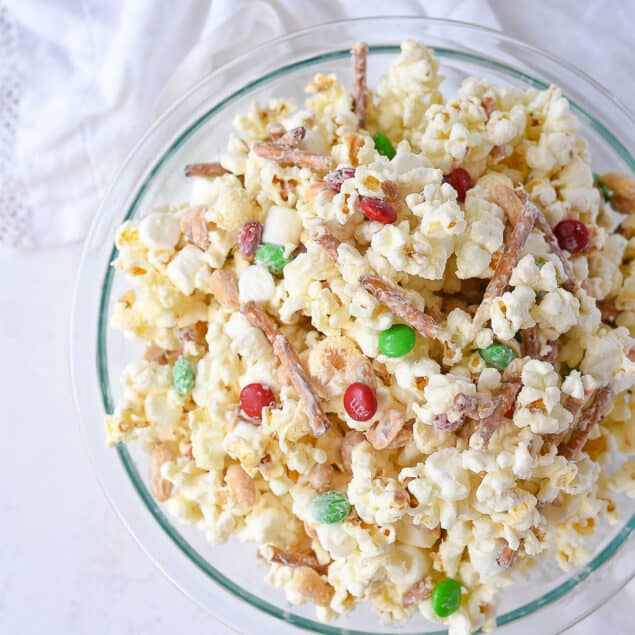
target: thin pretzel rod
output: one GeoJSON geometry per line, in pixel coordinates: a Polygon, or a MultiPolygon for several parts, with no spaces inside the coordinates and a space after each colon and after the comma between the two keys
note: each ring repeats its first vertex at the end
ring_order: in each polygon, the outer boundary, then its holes
{"type": "Polygon", "coordinates": [[[582,413],[579,424],[572,434],[570,438],[562,448],[560,454],[569,460],[575,460],[583,449],[587,441],[590,434],[595,426],[608,411],[614,393],[610,386],[606,386],[598,390],[591,405],[582,413]]]}
{"type": "Polygon", "coordinates": [[[513,227],[518,223],[523,206],[523,203],[515,191],[511,188],[499,183],[494,187],[494,200],[503,210],[507,218],[513,227]]]}
{"type": "Polygon", "coordinates": [[[556,371],[558,371],[558,363],[559,345],[557,340],[550,340],[546,342],[549,347],[549,353],[541,353],[540,356],[541,361],[545,361],[551,364],[556,371]]]}
{"type": "Polygon", "coordinates": [[[199,177],[214,178],[226,174],[230,174],[231,172],[223,167],[220,163],[216,162],[210,163],[200,163],[190,164],[185,166],[185,176],[190,177],[198,176],[199,177]]]}
{"type": "Polygon", "coordinates": [[[295,567],[306,566],[311,568],[321,574],[325,574],[328,566],[320,565],[314,553],[303,553],[283,550],[273,545],[266,545],[265,550],[265,556],[270,562],[280,564],[289,567],[295,567]]]}
{"type": "Polygon", "coordinates": [[[305,407],[312,432],[316,436],[321,436],[329,429],[330,423],[323,410],[307,373],[301,363],[294,348],[287,339],[281,334],[272,318],[258,305],[254,302],[250,301],[240,307],[241,312],[249,321],[252,325],[260,329],[268,340],[293,386],[305,407]]]}
{"type": "MultiPolygon", "coordinates": [[[[570,263],[568,259],[560,247],[551,227],[541,211],[537,207],[537,213],[535,222],[535,226],[542,232],[552,252],[558,257],[562,264],[564,272],[567,278],[564,285],[569,290],[574,290],[578,288],[578,283],[573,273],[570,263]]],[[[520,193],[499,183],[494,189],[494,199],[497,203],[504,211],[512,226],[515,226],[519,219],[523,204],[528,198],[525,192],[520,193]]]]}
{"type": "Polygon", "coordinates": [[[590,394],[587,394],[581,399],[568,395],[564,402],[563,406],[572,416],[572,422],[566,429],[560,432],[545,435],[544,439],[550,442],[556,446],[559,446],[565,438],[571,431],[576,429],[580,415],[584,406],[588,401],[590,394]]]}
{"type": "Polygon", "coordinates": [[[408,608],[416,606],[422,601],[431,597],[434,589],[434,584],[431,576],[426,576],[410,587],[402,596],[402,605],[404,608],[408,608]]]}
{"type": "Polygon", "coordinates": [[[464,417],[472,419],[483,419],[493,414],[497,405],[497,401],[493,399],[486,393],[478,393],[475,395],[468,395],[464,393],[457,393],[454,398],[452,408],[458,412],[464,417]]]}
{"type": "Polygon", "coordinates": [[[514,228],[503,254],[500,258],[493,276],[488,284],[484,294],[483,300],[488,300],[498,297],[503,293],[509,282],[513,269],[517,264],[522,250],[534,225],[538,211],[535,205],[528,200],[523,206],[519,219],[514,228]]]}
{"type": "Polygon", "coordinates": [[[521,387],[521,383],[513,382],[504,385],[499,396],[498,403],[492,415],[481,420],[477,425],[477,429],[486,446],[489,441],[500,424],[505,414],[514,404],[521,387]]]}
{"type": "Polygon", "coordinates": [[[353,46],[352,51],[353,83],[352,92],[354,112],[357,118],[359,128],[366,128],[367,101],[368,99],[367,88],[367,80],[366,76],[367,70],[367,63],[368,45],[363,42],[358,42],[353,46]]]}
{"type": "Polygon", "coordinates": [[[523,357],[528,357],[550,363],[553,367],[557,369],[558,351],[558,344],[557,340],[549,340],[546,344],[549,350],[545,354],[540,338],[540,327],[537,325],[521,330],[522,346],[521,345],[523,357]]]}
{"type": "Polygon", "coordinates": [[[522,346],[522,350],[523,356],[528,356],[534,359],[539,359],[541,347],[540,340],[540,330],[538,325],[534,325],[534,326],[521,330],[522,346]]]}
{"type": "Polygon", "coordinates": [[[290,148],[293,147],[297,147],[303,140],[306,134],[306,130],[303,126],[299,126],[291,129],[287,131],[276,140],[276,143],[290,148]]]}
{"type": "Polygon", "coordinates": [[[380,302],[386,306],[394,313],[403,319],[411,326],[420,333],[426,337],[434,339],[438,336],[439,330],[439,324],[431,317],[422,311],[413,306],[403,293],[395,287],[387,284],[384,280],[377,276],[372,274],[364,274],[359,279],[359,283],[380,302]]]}
{"type": "Polygon", "coordinates": [[[276,143],[270,142],[258,142],[253,145],[253,150],[257,156],[280,163],[285,163],[301,167],[305,167],[319,171],[326,172],[330,170],[331,159],[328,155],[318,154],[276,143]]]}

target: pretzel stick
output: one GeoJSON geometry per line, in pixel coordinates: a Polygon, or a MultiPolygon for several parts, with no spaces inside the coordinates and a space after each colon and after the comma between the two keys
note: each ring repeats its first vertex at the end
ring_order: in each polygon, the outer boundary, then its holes
{"type": "Polygon", "coordinates": [[[578,420],[585,404],[587,403],[590,393],[585,393],[584,397],[581,399],[568,395],[564,402],[563,406],[572,416],[572,423],[564,430],[557,433],[548,434],[544,436],[545,441],[548,441],[556,446],[560,445],[564,439],[571,431],[576,429],[578,420]]]}
{"type": "Polygon", "coordinates": [[[462,416],[454,421],[450,421],[446,413],[442,413],[433,416],[432,423],[433,427],[439,430],[446,432],[454,432],[460,428],[464,424],[465,420],[462,416]]]}
{"type": "Polygon", "coordinates": [[[261,330],[271,345],[290,381],[305,407],[312,432],[316,436],[321,436],[329,429],[330,423],[321,406],[319,400],[307,374],[290,342],[281,334],[272,318],[258,305],[254,302],[250,301],[240,307],[241,312],[249,321],[253,325],[261,330]]]}
{"type": "Polygon", "coordinates": [[[583,412],[578,425],[572,434],[570,438],[562,448],[560,454],[569,460],[575,460],[583,449],[587,441],[590,434],[595,426],[608,411],[613,394],[613,390],[610,386],[606,386],[598,390],[592,404],[583,412]]]}
{"type": "Polygon", "coordinates": [[[402,606],[405,608],[409,608],[417,605],[422,601],[431,597],[434,589],[434,585],[431,576],[427,576],[417,582],[402,594],[402,606]]]}
{"type": "Polygon", "coordinates": [[[303,140],[306,134],[306,130],[303,126],[299,126],[291,129],[287,131],[282,135],[278,138],[276,142],[281,145],[291,148],[292,147],[297,147],[303,140]]]}
{"type": "Polygon", "coordinates": [[[330,168],[330,157],[326,155],[318,154],[302,150],[271,142],[258,142],[253,145],[253,149],[256,155],[260,157],[280,163],[285,163],[301,167],[305,167],[319,171],[327,172],[330,168]]]}
{"type": "Polygon", "coordinates": [[[538,359],[540,355],[541,346],[539,337],[540,331],[538,324],[521,330],[522,348],[523,356],[528,356],[534,359],[538,359]]]}
{"type": "Polygon", "coordinates": [[[554,368],[557,366],[558,350],[558,344],[556,340],[551,340],[546,343],[550,350],[546,353],[542,353],[544,349],[540,340],[540,328],[537,324],[521,331],[522,345],[522,352],[524,356],[543,361],[549,362],[554,368]]]}
{"type": "Polygon", "coordinates": [[[276,563],[290,567],[295,567],[306,566],[311,568],[321,574],[325,574],[327,570],[327,566],[319,564],[314,553],[304,553],[288,551],[283,550],[273,545],[265,545],[263,554],[268,561],[272,563],[276,563]]]}
{"type": "Polygon", "coordinates": [[[558,363],[559,345],[557,340],[550,340],[546,343],[549,347],[549,353],[541,353],[540,356],[541,361],[545,361],[551,364],[556,371],[558,371],[558,363]]]}
{"type": "Polygon", "coordinates": [[[366,124],[367,102],[368,98],[367,91],[367,80],[366,76],[367,68],[367,63],[368,45],[363,42],[357,42],[352,49],[353,83],[352,92],[354,112],[357,118],[359,128],[365,128],[366,124]]]}
{"type": "Polygon", "coordinates": [[[511,188],[499,183],[494,188],[494,200],[503,210],[507,219],[508,219],[512,226],[515,226],[518,222],[522,210],[523,204],[515,191],[511,188]]]}
{"type": "Polygon", "coordinates": [[[498,402],[494,411],[490,416],[483,419],[477,424],[477,430],[486,446],[500,424],[505,414],[514,404],[521,387],[521,383],[513,382],[504,385],[499,395],[498,402]]]}
{"type": "Polygon", "coordinates": [[[359,283],[380,302],[386,306],[394,313],[405,321],[417,331],[426,337],[434,339],[438,336],[439,328],[439,324],[430,316],[413,306],[401,291],[385,282],[378,276],[371,274],[364,274],[359,278],[359,283]]]}
{"type": "Polygon", "coordinates": [[[498,297],[503,293],[509,282],[513,269],[517,264],[522,250],[534,225],[538,211],[535,205],[528,200],[523,206],[520,214],[512,232],[503,254],[499,260],[495,272],[485,290],[483,300],[488,300],[498,297]]]}
{"type": "MultiPolygon", "coordinates": [[[[554,254],[558,257],[562,264],[567,279],[564,285],[567,289],[572,290],[576,289],[578,285],[570,265],[569,261],[560,247],[552,229],[541,210],[536,207],[536,214],[535,225],[543,234],[547,243],[554,254]]],[[[499,184],[494,188],[494,199],[498,205],[502,208],[511,224],[515,228],[523,208],[523,204],[526,204],[528,198],[525,192],[521,194],[506,186],[499,184]]]]}
{"type": "Polygon", "coordinates": [[[467,395],[463,393],[458,393],[454,398],[452,408],[465,417],[472,419],[483,419],[493,414],[497,405],[497,401],[485,393],[478,393],[475,395],[467,395]]]}
{"type": "Polygon", "coordinates": [[[224,175],[225,174],[230,174],[231,172],[223,167],[220,163],[216,162],[210,163],[200,163],[190,164],[185,166],[185,176],[190,177],[195,177],[193,176],[201,177],[212,178],[224,175]]]}

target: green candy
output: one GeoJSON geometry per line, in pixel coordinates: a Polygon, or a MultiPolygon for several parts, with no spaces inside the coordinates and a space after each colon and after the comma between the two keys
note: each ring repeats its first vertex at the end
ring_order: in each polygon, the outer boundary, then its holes
{"type": "Polygon", "coordinates": [[[348,516],[351,506],[346,497],[343,493],[336,491],[328,491],[314,498],[312,505],[312,512],[314,519],[318,522],[328,524],[338,523],[348,516]]]}
{"type": "Polygon", "coordinates": [[[436,615],[443,618],[447,617],[453,613],[459,608],[461,601],[461,586],[459,582],[451,578],[447,578],[438,584],[434,589],[432,596],[432,607],[436,615]]]}
{"type": "Polygon", "coordinates": [[[173,368],[173,382],[175,390],[180,396],[184,396],[192,390],[195,384],[194,371],[190,362],[185,356],[180,356],[176,361],[173,368]]]}
{"type": "Polygon", "coordinates": [[[599,174],[595,173],[593,175],[594,181],[596,185],[600,190],[606,202],[610,201],[612,197],[612,191],[602,182],[599,174]]]}
{"type": "Polygon", "coordinates": [[[512,348],[503,344],[498,343],[494,343],[484,349],[479,349],[480,356],[490,365],[500,370],[504,370],[516,357],[516,354],[512,348]]]}
{"type": "Polygon", "coordinates": [[[282,273],[284,267],[293,259],[285,256],[285,249],[283,246],[269,243],[263,243],[257,247],[255,254],[255,260],[267,267],[267,268],[271,273],[278,274],[282,273]]]}
{"type": "Polygon", "coordinates": [[[395,156],[395,149],[393,145],[389,139],[385,134],[381,132],[377,132],[373,137],[374,143],[376,148],[379,153],[391,159],[395,156]]]}
{"type": "Polygon", "coordinates": [[[409,353],[414,347],[416,340],[416,335],[414,330],[410,327],[404,324],[395,324],[380,334],[378,343],[381,353],[389,357],[400,357],[409,353]]]}
{"type": "Polygon", "coordinates": [[[514,338],[518,343],[522,343],[522,336],[520,331],[517,331],[514,336],[514,338]]]}

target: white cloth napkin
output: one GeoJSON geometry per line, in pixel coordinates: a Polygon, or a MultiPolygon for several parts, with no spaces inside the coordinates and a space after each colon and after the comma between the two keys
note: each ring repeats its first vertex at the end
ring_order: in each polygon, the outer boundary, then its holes
{"type": "Polygon", "coordinates": [[[319,1],[301,0],[193,0],[178,2],[167,0],[7,0],[5,9],[0,4],[0,244],[32,247],[65,244],[82,239],[118,166],[156,114],[209,72],[249,47],[290,31],[336,19],[374,15],[426,15],[459,19],[496,27],[498,23],[486,0],[463,0],[319,1]]]}

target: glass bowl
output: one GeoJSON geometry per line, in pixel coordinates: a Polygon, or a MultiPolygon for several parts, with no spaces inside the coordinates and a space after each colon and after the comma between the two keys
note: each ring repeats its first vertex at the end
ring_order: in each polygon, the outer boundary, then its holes
{"type": "MultiPolygon", "coordinates": [[[[282,592],[264,583],[265,569],[256,564],[256,546],[232,541],[226,545],[211,547],[196,527],[176,525],[150,495],[146,481],[148,459],[137,447],[107,448],[103,420],[104,413],[110,412],[120,389],[118,378],[125,363],[140,352],[137,346],[108,328],[109,306],[127,286],[110,264],[115,255],[114,238],[117,226],[125,219],[140,217],[153,208],[170,201],[188,200],[182,171],[185,163],[217,157],[225,147],[233,116],[246,110],[251,102],[277,96],[303,97],[303,88],[316,72],[335,72],[347,80],[350,76],[349,47],[359,39],[369,42],[369,81],[372,86],[398,52],[398,44],[406,37],[422,40],[435,51],[444,77],[443,92],[452,94],[466,75],[481,76],[503,85],[544,88],[553,81],[563,88],[581,122],[581,132],[589,141],[596,170],[634,171],[635,123],[633,116],[604,89],[580,71],[546,53],[492,30],[458,22],[410,17],[384,17],[335,22],[292,34],[262,45],[207,76],[164,114],[139,142],[122,167],[96,217],[85,244],[76,292],[71,330],[71,362],[75,396],[81,416],[81,432],[99,480],[118,515],[151,559],[180,589],[224,623],[243,633],[270,632],[297,633],[298,628],[331,635],[445,633],[419,615],[405,626],[383,626],[365,605],[332,624],[317,623],[311,606],[293,607],[287,603],[282,592]]],[[[635,573],[634,502],[622,501],[622,518],[617,526],[602,525],[592,545],[592,557],[588,564],[563,573],[554,565],[545,565],[528,580],[521,580],[504,596],[497,619],[501,633],[526,633],[537,627],[544,633],[558,633],[593,611],[629,581],[635,573]]]]}

